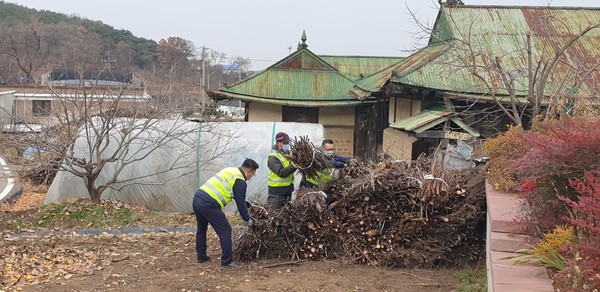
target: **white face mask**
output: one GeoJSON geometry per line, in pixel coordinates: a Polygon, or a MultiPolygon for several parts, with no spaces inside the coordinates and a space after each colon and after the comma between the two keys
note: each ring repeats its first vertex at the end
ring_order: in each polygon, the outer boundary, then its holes
{"type": "Polygon", "coordinates": [[[334,155],[334,151],[332,150],[328,150],[324,151],[324,154],[327,156],[332,156],[334,155]]]}
{"type": "Polygon", "coordinates": [[[284,144],[283,146],[283,150],[286,151],[290,151],[290,145],[288,144],[284,144]]]}

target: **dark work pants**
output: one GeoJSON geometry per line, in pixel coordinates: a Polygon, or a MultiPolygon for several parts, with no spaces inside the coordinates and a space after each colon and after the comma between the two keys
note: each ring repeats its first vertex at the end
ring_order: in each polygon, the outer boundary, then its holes
{"type": "Polygon", "coordinates": [[[268,205],[274,210],[278,210],[282,208],[286,203],[291,201],[291,195],[287,196],[283,195],[268,195],[267,202],[268,205]]]}
{"type": "Polygon", "coordinates": [[[268,191],[267,204],[274,210],[278,210],[282,208],[286,203],[291,201],[292,194],[294,190],[294,184],[286,187],[273,187],[269,186],[268,191]]]}
{"type": "Polygon", "coordinates": [[[221,261],[221,265],[228,265],[233,261],[232,248],[232,229],[222,209],[218,206],[204,202],[196,196],[194,196],[193,203],[193,209],[197,220],[196,243],[196,248],[197,258],[200,259],[206,258],[207,245],[206,240],[208,224],[210,224],[216,232],[219,238],[222,252],[221,261]]]}

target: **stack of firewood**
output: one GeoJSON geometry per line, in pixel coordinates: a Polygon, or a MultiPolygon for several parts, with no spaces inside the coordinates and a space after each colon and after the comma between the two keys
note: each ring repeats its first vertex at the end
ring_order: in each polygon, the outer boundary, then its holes
{"type": "Polygon", "coordinates": [[[236,257],[242,260],[258,258],[280,258],[296,260],[313,259],[335,259],[350,263],[363,263],[375,266],[426,267],[445,265],[460,266],[485,258],[485,195],[483,173],[478,169],[460,172],[447,172],[436,166],[435,161],[426,157],[410,163],[399,161],[387,161],[379,163],[360,161],[347,167],[340,179],[331,182],[322,189],[299,189],[295,201],[278,211],[269,210],[268,215],[260,217],[249,232],[241,235],[235,243],[236,257]]]}
{"type": "Polygon", "coordinates": [[[313,143],[309,140],[307,136],[299,136],[301,137],[296,137],[291,141],[290,146],[292,155],[290,159],[297,167],[302,174],[307,177],[315,177],[319,171],[326,169],[331,167],[326,156],[325,157],[319,148],[315,147],[313,143]]]}

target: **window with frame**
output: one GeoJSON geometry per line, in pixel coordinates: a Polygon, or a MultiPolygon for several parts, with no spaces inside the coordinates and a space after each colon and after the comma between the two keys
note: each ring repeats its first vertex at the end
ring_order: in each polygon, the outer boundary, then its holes
{"type": "Polygon", "coordinates": [[[51,101],[49,100],[33,100],[32,103],[32,112],[34,116],[42,116],[47,115],[50,113],[51,107],[51,101]]]}

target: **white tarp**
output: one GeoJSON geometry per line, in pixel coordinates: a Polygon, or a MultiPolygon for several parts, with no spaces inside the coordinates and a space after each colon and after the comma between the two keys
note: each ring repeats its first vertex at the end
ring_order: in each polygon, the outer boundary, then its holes
{"type": "MultiPolygon", "coordinates": [[[[224,167],[239,167],[247,157],[258,161],[259,168],[255,177],[248,182],[247,196],[249,201],[266,202],[267,192],[267,157],[271,150],[273,138],[276,133],[282,131],[293,137],[306,136],[316,145],[320,145],[324,134],[324,127],[319,124],[271,122],[228,122],[202,125],[201,131],[197,131],[200,124],[192,122],[186,122],[187,129],[181,129],[189,132],[186,140],[177,145],[168,145],[152,152],[145,158],[125,167],[119,174],[119,180],[135,178],[138,184],[128,185],[123,184],[115,186],[125,186],[120,190],[106,189],[100,198],[117,200],[147,207],[154,210],[185,212],[192,212],[191,204],[193,195],[199,186],[224,167]],[[189,165],[184,168],[156,175],[150,175],[172,164],[189,165]],[[181,152],[186,154],[181,158],[181,152]]],[[[45,200],[45,204],[61,201],[68,198],[84,198],[88,197],[83,180],[65,171],[60,171],[50,187],[45,200]]],[[[98,178],[98,182],[104,182],[114,175],[119,161],[106,165],[98,178]]],[[[79,137],[75,144],[75,156],[87,157],[89,151],[85,145],[85,137],[79,137]]],[[[296,182],[297,187],[301,177],[297,173],[296,182]]],[[[233,204],[227,210],[234,210],[233,204]]],[[[116,151],[110,148],[105,151],[116,151]]],[[[137,147],[132,144],[128,147],[137,147]]]]}
{"type": "Polygon", "coordinates": [[[462,170],[475,167],[475,166],[472,160],[472,155],[473,147],[467,144],[461,140],[456,140],[457,145],[455,146],[448,144],[446,149],[445,155],[445,159],[444,164],[446,169],[455,170],[462,170]]]}

